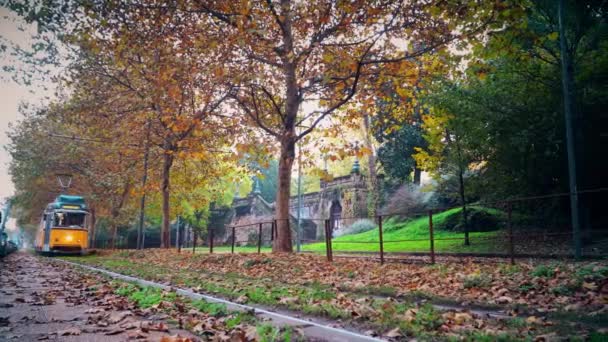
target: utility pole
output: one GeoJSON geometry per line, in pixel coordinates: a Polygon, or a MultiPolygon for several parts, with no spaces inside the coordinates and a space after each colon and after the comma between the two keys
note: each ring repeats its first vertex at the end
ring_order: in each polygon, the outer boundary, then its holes
{"type": "Polygon", "coordinates": [[[138,230],[137,241],[137,249],[144,249],[145,241],[144,223],[145,217],[146,186],[147,182],[148,170],[148,166],[150,145],[150,141],[151,121],[148,117],[146,125],[146,140],[145,145],[143,166],[142,185],[142,193],[140,205],[140,213],[138,230]]]}
{"type": "Polygon", "coordinates": [[[578,259],[581,257],[582,244],[581,246],[580,226],[579,209],[577,187],[576,158],[574,142],[574,134],[572,125],[573,97],[574,88],[573,83],[573,66],[567,44],[567,38],[565,34],[565,0],[560,0],[558,6],[560,46],[562,77],[562,84],[564,103],[564,109],[566,133],[566,139],[568,162],[569,186],[572,228],[573,230],[574,250],[575,258],[578,259]]]}

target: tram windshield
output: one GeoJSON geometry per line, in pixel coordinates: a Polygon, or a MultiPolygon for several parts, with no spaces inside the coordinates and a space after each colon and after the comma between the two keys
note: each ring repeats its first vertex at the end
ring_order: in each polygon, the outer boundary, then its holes
{"type": "Polygon", "coordinates": [[[55,212],[54,217],[54,227],[77,227],[81,228],[85,227],[85,222],[86,214],[82,212],[55,212]]]}

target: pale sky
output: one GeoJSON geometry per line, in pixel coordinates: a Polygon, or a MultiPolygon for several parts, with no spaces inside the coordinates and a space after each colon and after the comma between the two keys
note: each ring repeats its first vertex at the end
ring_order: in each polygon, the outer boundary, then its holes
{"type": "MultiPolygon", "coordinates": [[[[10,161],[10,155],[5,151],[5,147],[8,142],[7,131],[10,123],[14,123],[19,119],[20,115],[18,111],[18,107],[21,102],[30,102],[39,103],[44,97],[40,87],[29,87],[17,84],[10,80],[10,75],[0,71],[0,203],[13,194],[14,188],[8,173],[8,164],[10,161]]],[[[11,14],[7,9],[0,7],[0,39],[7,40],[25,46],[30,42],[30,34],[34,31],[33,27],[24,25],[11,14]],[[18,30],[20,25],[25,31],[18,30]]],[[[6,65],[14,64],[16,61],[5,54],[0,54],[0,68],[6,65]]],[[[48,91],[43,93],[48,95],[48,91]]]]}

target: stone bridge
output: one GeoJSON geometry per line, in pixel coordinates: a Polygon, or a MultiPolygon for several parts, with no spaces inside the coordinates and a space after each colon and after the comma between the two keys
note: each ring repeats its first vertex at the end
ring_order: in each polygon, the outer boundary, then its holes
{"type": "MultiPolygon", "coordinates": [[[[367,217],[367,197],[368,191],[366,177],[360,173],[358,162],[354,163],[351,173],[344,176],[336,177],[329,181],[320,180],[320,191],[316,192],[303,194],[300,213],[302,236],[302,240],[318,240],[324,238],[324,221],[329,218],[333,228],[336,230],[355,221],[357,217],[367,217]]],[[[235,226],[252,225],[250,229],[242,228],[236,230],[236,241],[247,241],[250,234],[257,234],[257,227],[252,224],[260,222],[269,222],[274,219],[275,203],[268,203],[261,196],[257,186],[247,197],[234,199],[232,206],[228,212],[228,216],[226,227],[235,226]]],[[[290,200],[291,228],[295,229],[297,222],[298,198],[294,195],[290,200]]],[[[265,234],[270,234],[269,229],[265,229],[265,234]]],[[[228,238],[230,234],[226,233],[224,238],[228,238]]]]}

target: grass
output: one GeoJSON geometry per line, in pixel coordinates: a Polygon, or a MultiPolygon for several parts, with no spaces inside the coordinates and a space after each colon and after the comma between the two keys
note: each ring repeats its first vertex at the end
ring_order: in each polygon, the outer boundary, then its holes
{"type": "MultiPolygon", "coordinates": [[[[430,248],[429,233],[429,218],[426,216],[406,221],[399,221],[393,218],[383,222],[384,252],[428,252],[430,248]]],[[[499,235],[499,231],[483,232],[473,232],[469,233],[471,246],[464,246],[464,233],[445,230],[434,230],[435,248],[436,252],[506,252],[506,248],[503,243],[494,239],[499,235]]],[[[366,232],[338,237],[333,239],[332,247],[334,252],[344,251],[379,252],[379,232],[377,228],[366,232]]],[[[460,214],[461,208],[457,208],[433,215],[433,223],[438,226],[443,225],[450,215],[460,214]]],[[[325,243],[315,243],[302,246],[304,251],[325,252],[325,243]]],[[[497,210],[482,208],[491,213],[497,210]]]]}
{"type": "Polygon", "coordinates": [[[165,292],[160,289],[152,287],[139,287],[132,284],[126,283],[116,289],[114,293],[128,298],[136,303],[140,308],[148,308],[158,304],[162,301],[174,302],[177,296],[174,292],[165,292]]]}
{"type": "Polygon", "coordinates": [[[199,311],[204,312],[212,316],[217,317],[222,317],[228,315],[228,311],[226,305],[219,303],[213,303],[203,300],[197,300],[192,302],[192,306],[199,310],[199,311]]]}
{"type": "MultiPolygon", "coordinates": [[[[316,281],[294,284],[274,280],[270,278],[253,278],[236,273],[223,274],[185,268],[177,272],[170,266],[149,263],[133,259],[126,263],[118,252],[114,255],[96,255],[81,257],[62,257],[87,264],[91,264],[123,273],[156,281],[167,282],[179,287],[188,286],[207,293],[212,293],[232,300],[236,299],[245,303],[269,305],[308,314],[361,324],[379,331],[388,331],[397,328],[405,336],[418,337],[423,340],[434,340],[440,336],[439,327],[445,319],[441,310],[433,307],[429,302],[442,302],[425,294],[405,296],[396,296],[396,289],[386,285],[372,286],[356,290],[323,284],[316,281]],[[426,299],[427,306],[416,304],[422,298],[426,299]],[[353,307],[351,303],[363,303],[361,307],[353,307]],[[366,311],[366,307],[374,307],[373,311],[366,311]],[[386,296],[392,298],[377,298],[386,296]]],[[[174,293],[139,287],[132,285],[124,285],[117,290],[118,294],[123,295],[135,301],[142,307],[154,306],[162,301],[173,302],[174,293]]],[[[227,313],[225,306],[201,301],[194,301],[191,306],[225,321],[229,328],[240,324],[246,317],[227,313]]],[[[516,321],[508,325],[508,330],[504,336],[487,335],[481,331],[465,333],[461,337],[471,341],[516,340],[517,328],[526,322],[516,321]]],[[[545,268],[539,267],[528,271],[519,266],[503,265],[499,270],[501,274],[513,275],[521,272],[534,273],[538,276],[549,276],[558,265],[554,264],[545,268]]],[[[591,265],[587,267],[580,267],[574,276],[587,281],[601,278],[608,272],[605,267],[591,265]]],[[[274,329],[258,326],[262,341],[280,341],[291,338],[291,332],[283,329],[274,329]]],[[[471,273],[467,277],[464,287],[479,288],[488,287],[492,279],[484,274],[471,273]]],[[[567,316],[573,314],[565,311],[562,318],[554,314],[559,327],[547,328],[547,331],[569,327],[574,322],[582,322],[583,318],[567,316]]],[[[265,257],[245,262],[244,268],[251,268],[258,264],[272,263],[274,261],[265,257]]],[[[429,267],[447,275],[449,271],[444,265],[434,265],[429,267]]],[[[606,318],[603,316],[599,319],[589,317],[589,326],[593,326],[606,318]]],[[[551,290],[556,294],[566,293],[569,288],[556,288],[551,290]]],[[[355,270],[344,270],[344,276],[351,274],[356,277],[355,270]]],[[[532,290],[531,286],[520,291],[524,292],[532,290]]],[[[565,330],[566,335],[571,333],[565,330]]]]}
{"type": "MultiPolygon", "coordinates": [[[[383,239],[385,252],[429,252],[430,248],[429,236],[429,219],[426,215],[418,218],[402,221],[394,218],[383,221],[383,239]]],[[[464,233],[439,229],[435,229],[434,233],[435,247],[435,252],[486,253],[504,253],[508,251],[505,243],[496,238],[501,234],[499,230],[487,232],[469,232],[470,246],[464,246],[464,233]]],[[[379,252],[379,239],[378,228],[366,232],[342,236],[332,239],[333,252],[379,252]]],[[[433,219],[434,226],[446,226],[448,219],[454,215],[460,215],[462,208],[455,208],[440,213],[434,214],[433,219]]],[[[304,244],[301,250],[308,252],[326,253],[325,242],[320,243],[304,244]]],[[[257,253],[257,246],[235,246],[234,253],[257,253]]],[[[213,253],[231,253],[231,246],[221,245],[223,246],[214,246],[213,253]]],[[[499,217],[504,214],[495,209],[480,207],[473,207],[499,217]]],[[[209,247],[197,247],[196,253],[209,253],[209,247]]],[[[271,252],[271,247],[262,247],[260,252],[265,253],[271,252]]]]}
{"type": "MultiPolygon", "coordinates": [[[[220,303],[213,303],[203,300],[199,300],[191,301],[185,298],[180,298],[187,307],[191,307],[209,315],[218,318],[223,317],[223,321],[227,329],[232,329],[244,323],[255,325],[260,341],[274,342],[283,341],[290,341],[294,340],[294,333],[291,327],[276,327],[266,323],[258,321],[251,312],[229,311],[225,305],[220,303]]],[[[138,307],[145,309],[160,303],[162,301],[167,301],[171,302],[175,301],[178,297],[174,292],[167,292],[157,288],[151,287],[143,287],[130,283],[119,281],[111,281],[115,288],[114,292],[118,295],[125,297],[135,302],[138,307]]]]}

